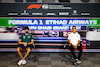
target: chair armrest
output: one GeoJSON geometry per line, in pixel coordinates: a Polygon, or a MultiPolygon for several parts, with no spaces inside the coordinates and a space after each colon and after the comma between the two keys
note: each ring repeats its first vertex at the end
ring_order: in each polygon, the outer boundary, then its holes
{"type": "Polygon", "coordinates": [[[33,43],[32,45],[36,51],[36,49],[35,44],[33,43]]]}
{"type": "Polygon", "coordinates": [[[64,47],[65,49],[68,45],[69,44],[65,43],[64,47]]]}

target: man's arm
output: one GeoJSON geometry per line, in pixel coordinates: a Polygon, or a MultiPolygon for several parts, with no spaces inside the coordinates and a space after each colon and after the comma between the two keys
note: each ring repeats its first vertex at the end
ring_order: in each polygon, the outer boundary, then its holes
{"type": "Polygon", "coordinates": [[[70,39],[68,40],[69,44],[71,44],[71,40],[70,39]]]}
{"type": "Polygon", "coordinates": [[[31,42],[28,43],[28,45],[33,44],[34,43],[34,39],[32,33],[31,35],[31,42]]]}
{"type": "Polygon", "coordinates": [[[79,33],[79,37],[77,47],[78,45],[79,44],[80,44],[81,37],[79,33]]]}
{"type": "MultiPolygon", "coordinates": [[[[77,43],[77,45],[73,45],[70,40],[71,39],[68,40],[69,44],[70,44],[76,49],[78,45],[77,43]]],[[[80,43],[80,40],[77,42],[80,43]]]]}
{"type": "Polygon", "coordinates": [[[32,40],[31,38],[31,42],[28,43],[28,45],[35,43],[34,42],[33,38],[32,40]]]}
{"type": "Polygon", "coordinates": [[[20,42],[23,40],[19,39],[18,44],[23,44],[27,42],[20,42]]]}
{"type": "Polygon", "coordinates": [[[74,45],[72,44],[70,39],[68,40],[69,44],[71,44],[74,48],[74,45]]]}
{"type": "Polygon", "coordinates": [[[79,34],[78,44],[77,42],[76,49],[80,43],[81,36],[79,34]]]}
{"type": "Polygon", "coordinates": [[[18,44],[24,44],[24,46],[27,46],[27,42],[21,42],[21,39],[19,39],[18,44]]]}
{"type": "Polygon", "coordinates": [[[78,42],[77,47],[79,43],[80,45],[80,40],[78,40],[78,42]]]}

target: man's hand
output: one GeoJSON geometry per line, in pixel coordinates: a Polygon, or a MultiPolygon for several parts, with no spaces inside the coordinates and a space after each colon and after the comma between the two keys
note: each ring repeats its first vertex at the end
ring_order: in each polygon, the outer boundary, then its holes
{"type": "Polygon", "coordinates": [[[74,48],[76,49],[80,43],[80,40],[78,40],[78,44],[73,46],[75,47],[74,48]]]}
{"type": "Polygon", "coordinates": [[[78,46],[76,45],[72,45],[76,50],[78,46]]]}
{"type": "Polygon", "coordinates": [[[27,42],[22,43],[25,45],[23,46],[27,46],[28,45],[27,42]]]}
{"type": "Polygon", "coordinates": [[[77,45],[74,45],[74,48],[77,49],[77,45]]]}

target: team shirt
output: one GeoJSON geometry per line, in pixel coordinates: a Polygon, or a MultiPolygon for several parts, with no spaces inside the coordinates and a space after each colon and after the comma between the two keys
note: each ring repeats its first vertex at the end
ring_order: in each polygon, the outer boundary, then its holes
{"type": "Polygon", "coordinates": [[[28,43],[32,41],[30,40],[35,38],[32,36],[33,35],[29,33],[29,35],[25,35],[25,34],[26,33],[22,34],[20,38],[22,41],[23,42],[27,42],[28,43]]]}
{"type": "Polygon", "coordinates": [[[78,40],[80,40],[80,35],[77,31],[75,34],[73,32],[68,35],[68,40],[70,40],[73,45],[77,45],[78,44],[78,40]]]}

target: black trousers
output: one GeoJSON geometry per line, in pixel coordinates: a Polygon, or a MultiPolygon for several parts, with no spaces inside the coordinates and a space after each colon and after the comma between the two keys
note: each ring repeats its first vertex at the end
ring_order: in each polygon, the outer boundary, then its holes
{"type": "Polygon", "coordinates": [[[80,60],[82,53],[82,44],[79,44],[81,45],[76,48],[79,50],[78,58],[75,54],[74,49],[76,49],[72,46],[73,45],[69,46],[69,48],[71,52],[74,57],[74,59],[76,59],[80,60]]]}

